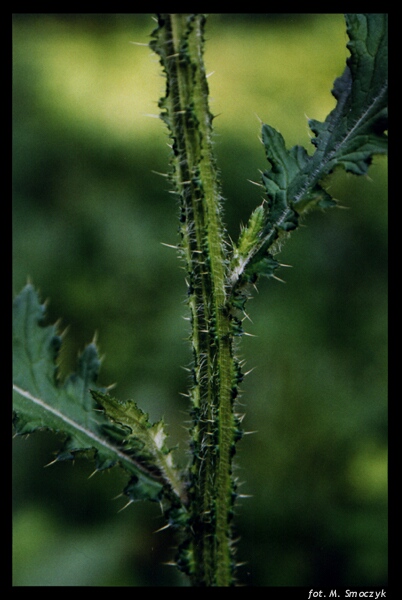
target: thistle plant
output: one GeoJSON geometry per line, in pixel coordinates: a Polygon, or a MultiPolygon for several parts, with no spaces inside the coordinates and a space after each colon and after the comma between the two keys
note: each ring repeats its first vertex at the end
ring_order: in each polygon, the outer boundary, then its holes
{"type": "Polygon", "coordinates": [[[65,441],[55,460],[72,459],[77,453],[94,459],[97,471],[119,466],[127,473],[128,481],[124,491],[130,501],[147,500],[159,503],[167,525],[177,530],[177,550],[172,560],[194,586],[232,586],[238,582],[233,522],[239,490],[232,468],[237,444],[244,434],[239,399],[244,372],[239,350],[248,300],[262,277],[277,278],[282,265],[277,258],[283,244],[311,210],[337,207],[337,200],[331,196],[327,183],[329,176],[339,167],[355,175],[365,175],[374,155],[387,153],[387,18],[385,14],[345,15],[350,55],[343,74],[335,80],[333,92],[337,104],[324,121],[309,120],[314,151],[310,156],[302,145],[288,149],[281,134],[268,124],[262,124],[261,137],[268,165],[261,175],[262,203],[254,209],[235,242],[230,239],[224,226],[222,191],[213,146],[213,116],[210,111],[208,85],[203,61],[205,16],[198,14],[160,14],[149,46],[158,57],[166,80],[166,93],[159,103],[162,119],[169,133],[171,147],[170,166],[167,179],[179,203],[179,235],[177,251],[186,273],[192,359],[188,397],[191,425],[189,431],[190,459],[188,465],[179,465],[174,450],[169,447],[164,421],[150,422],[148,415],[132,400],[123,402],[113,396],[110,389],[99,383],[100,360],[95,340],[81,354],[76,373],[60,382],[57,361],[62,341],[56,325],[43,326],[45,308],[32,284],[28,284],[14,300],[13,321],[14,424],[18,436],[44,429],[64,433],[65,441]]]}

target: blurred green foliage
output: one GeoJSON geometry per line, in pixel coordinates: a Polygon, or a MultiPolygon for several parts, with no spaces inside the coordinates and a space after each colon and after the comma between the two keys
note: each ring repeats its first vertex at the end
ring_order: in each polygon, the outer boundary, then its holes
{"type": "MultiPolygon", "coordinates": [[[[68,326],[59,368],[64,375],[74,369],[77,353],[96,333],[104,357],[102,384],[118,383],[114,394],[121,399],[134,398],[153,420],[165,416],[172,445],[178,444],[183,463],[187,460],[187,414],[185,366],[190,362],[184,275],[175,252],[159,243],[177,244],[177,207],[166,180],[154,173],[168,170],[168,136],[161,121],[146,115],[158,113],[157,102],[165,86],[156,57],[148,49],[129,42],[147,43],[153,26],[150,14],[15,14],[13,20],[13,290],[18,293],[29,277],[48,301],[49,320],[61,319],[61,330],[68,326]]],[[[387,184],[386,159],[375,160],[366,179],[336,172],[329,183],[340,203],[350,209],[310,214],[304,230],[295,234],[282,250],[280,261],[294,266],[279,273],[288,283],[263,281],[248,308],[252,337],[242,338],[240,353],[255,370],[243,382],[244,427],[257,432],[240,441],[236,461],[241,493],[254,496],[240,501],[237,509],[238,559],[248,563],[238,571],[242,582],[256,586],[387,585],[387,184]]],[[[250,184],[266,166],[257,116],[282,132],[289,147],[299,142],[310,149],[306,116],[322,120],[335,104],[330,92],[335,77],[341,74],[347,56],[345,28],[342,15],[211,14],[207,22],[206,67],[216,73],[210,77],[211,109],[215,115],[216,150],[221,173],[228,233],[234,238],[260,199],[260,189],[250,184]]],[[[81,585],[187,585],[174,568],[163,564],[172,558],[174,539],[169,531],[154,533],[163,523],[157,505],[137,503],[118,513],[125,499],[112,500],[124,488],[125,476],[116,469],[88,480],[93,465],[83,460],[44,468],[59,440],[48,434],[37,434],[27,439],[14,439],[13,498],[13,582],[14,586],[81,585]]]]}

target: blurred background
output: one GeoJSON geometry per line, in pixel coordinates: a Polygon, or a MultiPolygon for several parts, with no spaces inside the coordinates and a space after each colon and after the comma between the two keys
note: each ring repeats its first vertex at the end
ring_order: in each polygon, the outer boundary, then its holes
{"type": "MultiPolygon", "coordinates": [[[[157,101],[165,90],[157,57],[147,48],[130,42],[146,44],[155,25],[150,14],[16,14],[13,18],[13,294],[19,293],[29,277],[48,303],[49,321],[68,329],[59,365],[64,376],[74,370],[78,352],[97,334],[103,361],[101,384],[117,383],[114,394],[122,400],[132,398],[155,420],[163,416],[183,466],[188,459],[187,432],[186,370],[190,360],[184,272],[175,252],[160,243],[177,244],[178,208],[165,179],[153,172],[166,173],[169,153],[167,132],[158,115],[157,101]]],[[[287,282],[263,281],[248,308],[247,331],[256,337],[243,337],[239,351],[253,372],[243,381],[244,429],[257,432],[239,442],[235,468],[242,494],[253,496],[237,504],[238,561],[247,563],[238,570],[241,584],[256,586],[382,586],[387,584],[387,185],[386,158],[375,158],[366,178],[336,172],[330,181],[331,191],[345,209],[313,213],[284,246],[279,261],[293,266],[277,273],[287,282]]],[[[260,137],[260,119],[280,130],[288,145],[302,144],[312,151],[306,117],[323,120],[336,103],[330,93],[334,79],[342,73],[348,53],[343,15],[211,14],[207,20],[205,59],[209,79],[217,158],[221,170],[227,232],[236,240],[240,224],[261,201],[261,189],[251,184],[267,166],[260,137]]],[[[45,468],[61,442],[55,435],[41,433],[13,441],[13,585],[18,586],[187,586],[174,567],[164,565],[173,558],[175,541],[169,530],[153,533],[164,524],[157,504],[137,502],[120,512],[127,500],[119,495],[128,479],[118,468],[92,477],[93,464],[82,459],[45,468]]]]}

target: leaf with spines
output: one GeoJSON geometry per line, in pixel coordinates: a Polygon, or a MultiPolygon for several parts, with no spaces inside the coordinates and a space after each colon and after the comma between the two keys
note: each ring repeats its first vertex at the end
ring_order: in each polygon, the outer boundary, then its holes
{"type": "MultiPolygon", "coordinates": [[[[147,499],[159,501],[167,489],[170,495],[172,489],[180,496],[179,490],[167,480],[168,475],[162,473],[159,464],[151,464],[154,448],[159,440],[161,453],[166,453],[166,463],[170,466],[169,476],[175,474],[175,482],[179,480],[175,472],[170,453],[167,453],[161,441],[164,437],[161,424],[156,424],[150,427],[154,434],[150,450],[147,449],[142,427],[133,416],[132,404],[128,415],[134,419],[129,428],[130,444],[125,448],[126,431],[121,431],[107,415],[107,408],[103,402],[104,410],[100,410],[90,392],[98,398],[105,398],[104,389],[97,384],[100,361],[95,343],[88,344],[79,358],[77,372],[69,376],[64,383],[60,383],[56,362],[62,342],[55,325],[44,326],[45,306],[39,302],[38,294],[29,283],[15,299],[13,305],[13,375],[14,379],[13,420],[17,434],[21,435],[45,429],[63,434],[65,441],[55,460],[72,459],[77,453],[94,456],[98,471],[119,464],[132,477],[125,492],[133,499],[147,499]],[[136,440],[136,427],[139,436],[136,440]]],[[[111,414],[115,418],[115,408],[111,414]]]]}
{"type": "MultiPolygon", "coordinates": [[[[264,205],[265,215],[260,231],[254,230],[254,241],[238,261],[239,249],[242,245],[242,234],[237,248],[234,249],[229,280],[234,298],[244,283],[255,280],[255,275],[260,273],[273,276],[272,263],[268,261],[269,270],[265,273],[264,261],[277,251],[280,239],[298,226],[300,215],[314,208],[326,208],[338,204],[322,186],[323,179],[339,166],[352,173],[359,175],[365,174],[374,154],[384,154],[387,150],[387,108],[388,92],[387,69],[388,43],[386,14],[345,14],[349,40],[348,47],[351,53],[342,76],[336,79],[332,93],[337,101],[336,106],[323,123],[313,120],[308,123],[316,137],[311,140],[316,149],[311,157],[302,146],[295,146],[288,151],[281,134],[265,123],[262,127],[262,139],[271,168],[262,173],[262,182],[267,194],[267,201],[264,205]]],[[[246,230],[250,229],[255,218],[253,212],[246,230]]]]}
{"type": "MultiPolygon", "coordinates": [[[[157,479],[165,483],[181,499],[184,495],[183,485],[178,471],[174,465],[172,451],[165,444],[167,436],[163,420],[151,424],[146,414],[132,400],[122,402],[98,390],[92,390],[91,393],[96,402],[104,409],[108,417],[114,425],[107,424],[102,428],[107,431],[109,436],[120,442],[125,454],[131,456],[157,479]]],[[[131,498],[131,494],[136,495],[136,490],[132,491],[132,486],[128,486],[126,492],[131,498]]]]}
{"type": "Polygon", "coordinates": [[[360,175],[365,175],[371,162],[373,154],[383,154],[387,152],[387,136],[383,133],[387,128],[387,107],[388,91],[387,68],[388,51],[387,14],[347,14],[346,19],[350,40],[347,45],[351,53],[343,75],[335,81],[333,93],[338,102],[335,108],[323,123],[313,120],[309,120],[310,127],[317,137],[312,140],[317,149],[313,159],[314,167],[325,166],[326,172],[330,172],[334,166],[341,164],[347,171],[360,175]]]}

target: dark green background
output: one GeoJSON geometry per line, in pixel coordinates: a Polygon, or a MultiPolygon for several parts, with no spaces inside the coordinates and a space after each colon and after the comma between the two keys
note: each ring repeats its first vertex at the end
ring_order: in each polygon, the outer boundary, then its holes
{"type": "MultiPolygon", "coordinates": [[[[190,358],[184,273],[175,251],[160,245],[177,243],[178,208],[165,179],[153,173],[168,170],[168,137],[162,121],[145,115],[158,113],[157,102],[165,87],[157,59],[148,49],[128,42],[146,43],[154,26],[150,15],[17,15],[13,19],[13,293],[18,293],[29,277],[48,301],[50,322],[61,318],[60,329],[68,327],[60,367],[64,375],[74,369],[77,353],[96,333],[103,358],[102,384],[118,383],[114,394],[121,399],[134,398],[154,421],[164,415],[172,445],[178,444],[182,464],[188,460],[187,431],[186,370],[190,358]]],[[[285,245],[279,260],[293,266],[278,273],[287,282],[263,281],[248,308],[247,331],[255,336],[242,338],[240,353],[247,361],[246,370],[256,367],[243,383],[244,428],[256,432],[240,441],[235,465],[241,493],[252,497],[238,501],[236,522],[241,583],[258,586],[350,586],[387,585],[387,188],[386,158],[377,157],[365,178],[337,173],[331,178],[331,191],[347,209],[313,213],[285,245]]],[[[237,239],[239,226],[261,200],[261,189],[250,184],[266,166],[257,117],[280,130],[289,146],[299,143],[311,148],[306,117],[323,120],[335,103],[330,91],[348,56],[343,15],[211,15],[207,23],[205,60],[209,78],[218,162],[221,170],[228,234],[237,239]]],[[[17,586],[123,586],[187,585],[173,567],[162,564],[173,559],[175,540],[169,531],[153,533],[164,524],[157,504],[135,503],[120,513],[125,476],[117,469],[89,478],[94,466],[85,460],[45,467],[60,443],[54,435],[39,433],[13,442],[13,583],[17,586]]]]}

